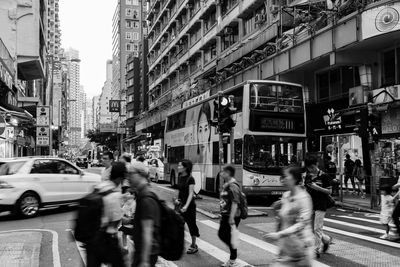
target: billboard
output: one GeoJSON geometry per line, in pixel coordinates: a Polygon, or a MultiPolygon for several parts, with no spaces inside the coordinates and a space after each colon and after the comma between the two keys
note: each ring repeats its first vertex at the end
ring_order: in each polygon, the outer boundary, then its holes
{"type": "Polygon", "coordinates": [[[117,130],[116,124],[114,123],[103,123],[99,124],[99,126],[100,132],[105,133],[115,133],[117,130]]]}
{"type": "Polygon", "coordinates": [[[121,110],[121,101],[119,100],[109,100],[109,112],[118,112],[118,114],[121,110]]]}
{"type": "Polygon", "coordinates": [[[365,39],[379,35],[395,31],[400,30],[400,3],[389,3],[384,5],[364,11],[361,16],[362,20],[361,27],[362,25],[362,39],[365,39]]]}

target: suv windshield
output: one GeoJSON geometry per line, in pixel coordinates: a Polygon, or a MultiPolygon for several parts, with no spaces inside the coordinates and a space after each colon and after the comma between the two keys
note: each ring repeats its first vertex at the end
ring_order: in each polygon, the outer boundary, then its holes
{"type": "Polygon", "coordinates": [[[243,168],[252,171],[268,174],[281,174],[282,168],[283,168],[292,164],[300,165],[303,159],[304,149],[304,141],[302,138],[294,137],[263,136],[249,135],[244,136],[244,155],[243,168]]]}
{"type": "Polygon", "coordinates": [[[24,165],[26,161],[15,161],[13,162],[5,162],[7,163],[1,162],[0,165],[0,175],[11,175],[17,173],[20,168],[24,165]]]}

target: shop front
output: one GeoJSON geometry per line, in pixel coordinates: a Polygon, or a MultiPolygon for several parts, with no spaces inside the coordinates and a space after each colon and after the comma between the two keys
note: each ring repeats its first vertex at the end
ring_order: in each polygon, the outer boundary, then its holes
{"type": "Polygon", "coordinates": [[[337,200],[347,203],[361,206],[370,207],[372,196],[371,187],[372,179],[370,175],[370,164],[368,134],[364,126],[359,124],[361,121],[365,124],[367,115],[367,109],[366,105],[361,105],[349,108],[348,98],[317,104],[312,104],[307,107],[308,129],[308,152],[320,152],[316,155],[321,155],[322,159],[319,161],[323,163],[320,169],[327,171],[325,167],[330,160],[337,166],[336,177],[339,182],[339,192],[335,192],[337,200]],[[365,181],[361,187],[366,196],[361,195],[357,184],[357,180],[345,177],[345,161],[348,154],[352,161],[360,160],[366,172],[365,181]]]}

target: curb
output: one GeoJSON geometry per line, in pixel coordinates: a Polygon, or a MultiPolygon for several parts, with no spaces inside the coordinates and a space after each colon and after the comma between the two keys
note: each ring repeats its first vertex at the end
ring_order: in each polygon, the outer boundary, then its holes
{"type": "Polygon", "coordinates": [[[374,213],[378,214],[381,213],[377,210],[374,210],[369,208],[365,208],[361,206],[353,204],[345,203],[338,201],[337,200],[335,206],[338,207],[345,208],[357,211],[366,212],[374,213]]]}

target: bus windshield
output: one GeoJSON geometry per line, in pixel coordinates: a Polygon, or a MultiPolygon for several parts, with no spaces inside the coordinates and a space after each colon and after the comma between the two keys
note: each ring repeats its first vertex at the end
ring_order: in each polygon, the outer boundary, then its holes
{"type": "Polygon", "coordinates": [[[300,165],[303,160],[304,148],[304,139],[296,137],[259,136],[257,135],[245,135],[244,140],[244,153],[243,168],[254,172],[268,174],[281,174],[282,168],[283,168],[292,164],[300,165]]]}
{"type": "Polygon", "coordinates": [[[251,109],[255,110],[259,110],[273,112],[300,113],[303,112],[303,102],[302,87],[290,85],[284,85],[269,83],[271,84],[263,83],[251,83],[250,102],[251,109]]]}

